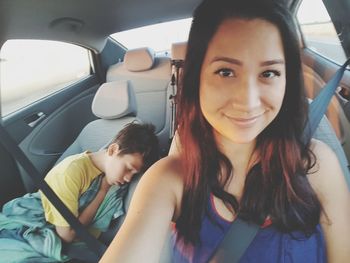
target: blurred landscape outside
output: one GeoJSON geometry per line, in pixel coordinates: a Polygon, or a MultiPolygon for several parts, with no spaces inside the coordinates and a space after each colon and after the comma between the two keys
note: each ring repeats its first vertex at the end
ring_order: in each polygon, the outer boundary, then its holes
{"type": "Polygon", "coordinates": [[[2,47],[0,53],[0,84],[1,108],[2,117],[54,92],[61,89],[90,74],[90,68],[89,55],[86,49],[70,44],[53,41],[33,40],[8,40],[2,47]]]}
{"type": "Polygon", "coordinates": [[[340,42],[339,38],[327,11],[322,1],[323,0],[305,0],[300,3],[297,15],[298,22],[299,22],[306,46],[314,51],[327,58],[339,64],[343,64],[346,60],[346,56],[340,42]]]}

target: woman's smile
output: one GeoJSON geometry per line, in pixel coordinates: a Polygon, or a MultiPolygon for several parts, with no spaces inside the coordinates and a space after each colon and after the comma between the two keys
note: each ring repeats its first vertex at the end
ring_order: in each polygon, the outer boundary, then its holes
{"type": "Polygon", "coordinates": [[[224,114],[224,116],[236,126],[242,128],[250,128],[254,126],[263,115],[266,112],[263,112],[250,117],[240,117],[232,116],[224,114]]]}

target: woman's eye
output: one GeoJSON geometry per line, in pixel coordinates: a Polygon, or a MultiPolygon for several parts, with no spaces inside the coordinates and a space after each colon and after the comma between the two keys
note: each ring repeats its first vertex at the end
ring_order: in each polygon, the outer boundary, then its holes
{"type": "Polygon", "coordinates": [[[220,69],[215,72],[215,74],[217,74],[221,76],[222,77],[234,77],[234,73],[233,70],[226,68],[222,69],[220,69]]]}
{"type": "Polygon", "coordinates": [[[264,78],[269,78],[278,77],[282,74],[278,71],[274,70],[267,70],[269,71],[265,71],[260,75],[264,78]]]}

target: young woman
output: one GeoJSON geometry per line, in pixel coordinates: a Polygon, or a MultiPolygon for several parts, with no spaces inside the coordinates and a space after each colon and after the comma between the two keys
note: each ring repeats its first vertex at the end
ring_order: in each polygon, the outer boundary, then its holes
{"type": "Polygon", "coordinates": [[[181,147],[179,154],[162,159],[150,168],[143,177],[135,193],[125,222],[104,256],[100,262],[158,262],[160,254],[170,222],[174,221],[174,262],[206,262],[229,226],[237,217],[262,226],[240,262],[327,262],[350,262],[350,194],[335,154],[324,144],[315,140],[303,142],[302,136],[307,116],[307,102],[304,92],[298,41],[293,20],[286,8],[277,1],[269,0],[204,0],[195,11],[189,38],[182,85],[179,94],[178,134],[181,147]]]}

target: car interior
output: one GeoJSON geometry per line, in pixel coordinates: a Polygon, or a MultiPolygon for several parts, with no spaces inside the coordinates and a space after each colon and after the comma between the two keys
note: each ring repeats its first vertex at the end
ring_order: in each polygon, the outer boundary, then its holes
{"type": "MultiPolygon", "coordinates": [[[[191,17],[194,9],[200,0],[181,0],[177,1],[161,0],[100,1],[92,0],[61,1],[47,0],[5,0],[0,2],[0,47],[11,39],[31,39],[57,41],[73,44],[84,48],[89,54],[90,67],[88,75],[66,85],[61,89],[47,95],[5,115],[0,109],[2,125],[38,171],[43,177],[58,162],[67,156],[88,150],[96,151],[105,147],[112,138],[125,124],[135,121],[154,124],[159,139],[162,157],[168,154],[174,133],[174,115],[175,109],[173,97],[176,93],[176,85],[174,79],[178,74],[186,53],[186,42],[173,42],[168,47],[167,52],[156,52],[149,46],[141,46],[134,48],[128,48],[111,37],[111,34],[139,27],[191,17]]],[[[349,162],[350,158],[350,71],[348,67],[337,90],[316,132],[315,137],[327,143],[336,152],[350,188],[349,162]]],[[[345,61],[335,61],[310,48],[300,27],[300,43],[306,92],[310,100],[316,97],[335,72],[345,61]]],[[[39,190],[31,178],[0,142],[0,165],[2,169],[0,179],[0,202],[1,206],[11,199],[39,190]]],[[[347,15],[350,11],[350,2],[345,0],[319,0],[326,8],[340,41],[340,46],[346,57],[350,57],[350,29],[347,15]]],[[[99,239],[108,244],[115,235],[123,221],[123,217],[115,221],[108,230],[99,239]]],[[[130,185],[125,200],[125,208],[127,209],[140,175],[130,185]]],[[[304,0],[287,0],[290,10],[296,15],[304,0]]],[[[0,63],[0,78],[5,79],[5,75],[1,70],[0,63]]],[[[16,78],[21,78],[21,72],[17,72],[16,78]]],[[[2,82],[0,82],[0,96],[2,93],[2,82]]],[[[0,57],[2,63],[6,61],[0,57]]]]}

